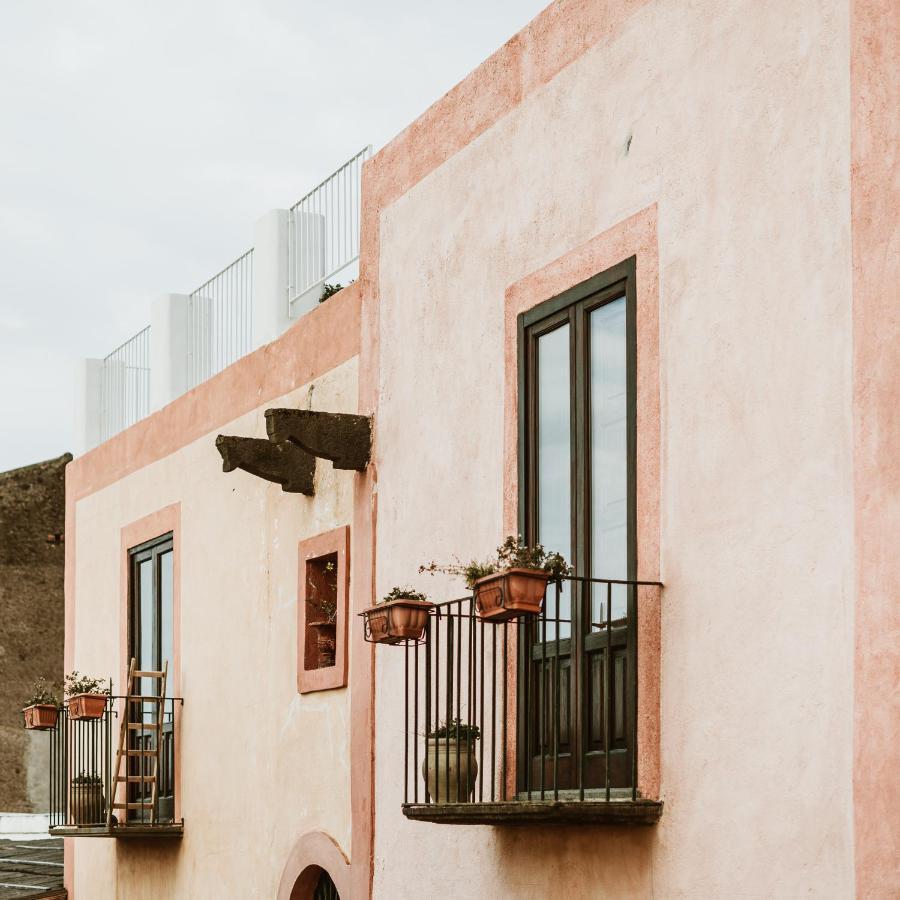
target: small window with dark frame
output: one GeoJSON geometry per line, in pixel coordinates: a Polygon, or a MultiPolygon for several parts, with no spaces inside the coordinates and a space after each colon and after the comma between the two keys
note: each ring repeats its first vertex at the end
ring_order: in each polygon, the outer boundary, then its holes
{"type": "MultiPolygon", "coordinates": [[[[633,258],[519,316],[520,382],[520,529],[530,543],[540,542],[567,557],[579,579],[635,579],[636,567],[635,510],[635,391],[636,387],[635,264],[633,258]]],[[[539,734],[538,722],[558,721],[543,731],[558,729],[558,787],[601,788],[609,771],[613,788],[630,787],[634,751],[631,726],[636,710],[632,673],[636,627],[630,586],[621,584],[601,589],[587,580],[564,583],[557,612],[555,594],[549,591],[542,627],[531,624],[520,646],[519,674],[520,702],[546,696],[556,709],[518,718],[533,723],[528,734],[519,729],[519,790],[539,782],[547,757],[547,733],[539,734]],[[609,720],[603,708],[604,697],[609,697],[609,720]],[[609,733],[604,733],[603,721],[613,722],[609,733]],[[613,623],[607,637],[605,622],[613,623]]]]}

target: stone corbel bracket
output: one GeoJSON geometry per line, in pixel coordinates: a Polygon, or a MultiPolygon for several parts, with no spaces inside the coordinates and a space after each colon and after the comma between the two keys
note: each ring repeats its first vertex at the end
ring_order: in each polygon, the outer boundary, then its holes
{"type": "Polygon", "coordinates": [[[300,493],[309,496],[314,496],[315,457],[294,444],[286,442],[276,443],[270,440],[219,434],[216,439],[216,446],[223,460],[223,471],[227,473],[239,468],[255,476],[281,485],[283,492],[300,493]]]}
{"type": "Polygon", "coordinates": [[[278,408],[265,411],[268,440],[281,444],[287,442],[316,457],[331,460],[335,469],[363,471],[370,460],[372,421],[366,416],[315,411],[278,408]]]}

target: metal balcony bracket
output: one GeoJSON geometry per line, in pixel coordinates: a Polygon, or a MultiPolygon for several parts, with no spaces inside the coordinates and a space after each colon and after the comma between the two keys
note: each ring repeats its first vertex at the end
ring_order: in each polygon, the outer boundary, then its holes
{"type": "Polygon", "coordinates": [[[364,416],[316,411],[278,408],[265,410],[267,433],[270,440],[279,443],[288,442],[315,456],[332,461],[334,468],[363,471],[369,462],[371,447],[371,420],[364,416]]]}
{"type": "Polygon", "coordinates": [[[265,480],[281,485],[283,491],[289,493],[301,493],[308,496],[314,496],[315,457],[291,442],[276,442],[264,439],[237,436],[217,435],[216,446],[223,460],[223,472],[230,472],[238,468],[265,480]]]}

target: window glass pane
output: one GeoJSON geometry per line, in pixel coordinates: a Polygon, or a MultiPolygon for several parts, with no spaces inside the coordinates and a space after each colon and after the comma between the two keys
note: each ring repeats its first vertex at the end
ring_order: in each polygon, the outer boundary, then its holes
{"type": "Polygon", "coordinates": [[[173,551],[169,550],[159,556],[160,613],[161,626],[160,663],[160,671],[168,661],[170,672],[170,681],[173,662],[173,632],[174,628],[173,617],[173,551]]]}
{"type": "MultiPolygon", "coordinates": [[[[537,522],[537,538],[549,550],[561,552],[571,563],[571,504],[570,391],[569,328],[567,324],[537,339],[537,391],[538,395],[537,450],[538,507],[537,522]]],[[[555,589],[547,591],[547,639],[555,638],[555,623],[550,622],[556,615],[555,589]]],[[[568,620],[572,617],[569,584],[564,583],[559,612],[560,619],[568,620]]],[[[560,637],[568,637],[571,632],[571,624],[567,621],[560,624],[560,637]]]]}
{"type": "MultiPolygon", "coordinates": [[[[591,530],[591,576],[597,578],[628,579],[627,556],[627,518],[628,510],[627,455],[626,302],[624,296],[589,313],[590,350],[591,530]]],[[[605,620],[606,585],[593,585],[592,622],[596,623],[605,620]]],[[[613,585],[612,590],[612,619],[625,617],[627,608],[627,591],[624,585],[613,585]]]]}
{"type": "MultiPolygon", "coordinates": [[[[152,586],[152,559],[147,559],[140,562],[138,568],[138,586],[137,613],[139,625],[139,637],[137,649],[137,669],[142,670],[151,670],[155,668],[154,661],[153,647],[155,628],[154,602],[152,586]]],[[[153,688],[153,679],[139,679],[142,683],[139,689],[142,694],[151,692],[153,688]]]]}

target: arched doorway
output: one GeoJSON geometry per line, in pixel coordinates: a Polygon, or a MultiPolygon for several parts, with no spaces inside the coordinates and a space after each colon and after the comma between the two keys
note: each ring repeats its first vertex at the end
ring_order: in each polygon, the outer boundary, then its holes
{"type": "Polygon", "coordinates": [[[282,872],[277,895],[279,900],[350,900],[350,865],[346,856],[332,837],[322,832],[308,832],[301,837],[294,846],[282,872]]]}
{"type": "Polygon", "coordinates": [[[333,881],[328,872],[322,869],[317,880],[313,895],[313,900],[340,900],[340,895],[333,881]]]}

